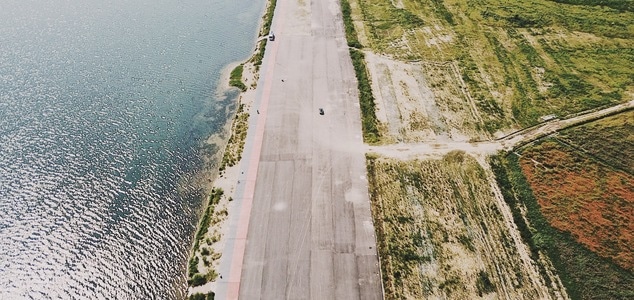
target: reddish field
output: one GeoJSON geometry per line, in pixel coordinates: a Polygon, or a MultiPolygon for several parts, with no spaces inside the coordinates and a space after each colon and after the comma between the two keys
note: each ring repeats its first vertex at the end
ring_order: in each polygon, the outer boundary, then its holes
{"type": "Polygon", "coordinates": [[[629,270],[634,270],[634,176],[611,168],[554,141],[548,141],[537,146],[531,147],[523,152],[520,161],[521,167],[541,207],[542,212],[554,228],[571,233],[575,239],[600,256],[612,259],[618,265],[629,270]]]}

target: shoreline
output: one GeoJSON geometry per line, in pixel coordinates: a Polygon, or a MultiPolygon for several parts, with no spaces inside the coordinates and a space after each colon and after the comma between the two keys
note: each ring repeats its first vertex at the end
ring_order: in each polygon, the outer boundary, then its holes
{"type": "Polygon", "coordinates": [[[206,180],[203,185],[205,192],[205,200],[213,196],[216,191],[221,190],[221,195],[215,204],[210,200],[203,208],[203,213],[198,221],[188,258],[186,273],[188,284],[186,292],[187,299],[204,299],[209,296],[213,297],[217,281],[224,275],[217,272],[227,240],[229,215],[234,215],[239,208],[232,205],[233,197],[239,183],[240,173],[239,169],[244,159],[242,156],[247,130],[253,126],[249,121],[253,105],[256,99],[259,68],[268,41],[266,35],[272,19],[276,1],[268,0],[261,19],[258,33],[254,41],[254,48],[252,54],[242,62],[236,61],[226,65],[222,70],[216,93],[223,94],[234,89],[238,90],[235,113],[230,117],[220,133],[209,136],[205,141],[206,144],[214,144],[219,147],[219,151],[208,158],[206,162],[213,161],[211,168],[203,171],[212,173],[204,176],[206,180]],[[243,66],[241,82],[246,86],[246,90],[241,90],[237,87],[231,85],[231,73],[237,66],[243,66]],[[204,284],[193,286],[191,268],[193,259],[196,263],[197,269],[196,275],[204,274],[206,280],[204,284]],[[211,218],[211,224],[205,229],[201,227],[201,221],[206,218],[211,218]],[[225,165],[227,154],[238,158],[225,165]],[[205,231],[203,240],[198,240],[197,236],[200,229],[205,231]],[[203,253],[210,253],[203,256],[202,263],[197,259],[203,253]],[[205,257],[211,257],[212,261],[208,262],[205,257]]]}

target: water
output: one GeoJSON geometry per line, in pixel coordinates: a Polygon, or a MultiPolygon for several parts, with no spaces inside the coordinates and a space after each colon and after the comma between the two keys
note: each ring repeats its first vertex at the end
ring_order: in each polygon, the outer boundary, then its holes
{"type": "Polygon", "coordinates": [[[201,206],[200,189],[189,181],[201,168],[201,141],[221,128],[227,121],[227,108],[235,107],[235,93],[218,96],[216,88],[221,69],[228,63],[248,57],[253,47],[264,4],[264,0],[111,0],[1,0],[0,5],[0,299],[182,299],[186,286],[185,270],[187,255],[201,206]]]}

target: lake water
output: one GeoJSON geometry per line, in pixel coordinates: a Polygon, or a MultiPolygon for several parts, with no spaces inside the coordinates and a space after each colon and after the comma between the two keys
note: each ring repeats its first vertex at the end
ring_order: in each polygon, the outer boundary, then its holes
{"type": "Polygon", "coordinates": [[[246,59],[253,49],[264,4],[264,0],[47,0],[1,0],[0,5],[0,299],[176,299],[184,297],[186,260],[202,203],[199,188],[189,181],[202,167],[201,142],[227,123],[227,112],[235,108],[235,93],[219,94],[216,90],[222,68],[233,61],[246,59]]]}

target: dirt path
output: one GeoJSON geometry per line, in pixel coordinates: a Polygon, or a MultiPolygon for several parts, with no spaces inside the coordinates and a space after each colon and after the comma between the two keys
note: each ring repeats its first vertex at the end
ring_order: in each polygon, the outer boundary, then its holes
{"type": "Polygon", "coordinates": [[[555,133],[566,128],[606,117],[621,112],[634,109],[634,99],[632,101],[611,107],[596,111],[583,113],[574,117],[562,120],[556,119],[525,129],[516,132],[492,141],[470,142],[453,141],[439,142],[403,143],[392,144],[380,146],[368,146],[367,152],[377,153],[384,156],[401,159],[430,158],[438,158],[454,150],[460,150],[472,154],[494,154],[501,150],[509,151],[515,148],[555,133]]]}

